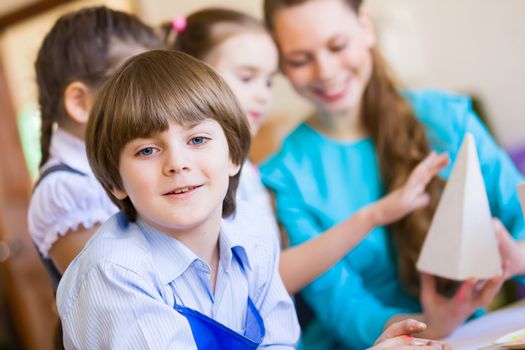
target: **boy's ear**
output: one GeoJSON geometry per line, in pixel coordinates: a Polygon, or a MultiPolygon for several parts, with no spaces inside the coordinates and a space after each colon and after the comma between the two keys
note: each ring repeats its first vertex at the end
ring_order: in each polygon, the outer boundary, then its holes
{"type": "Polygon", "coordinates": [[[64,93],[64,105],[67,113],[71,119],[80,124],[86,124],[88,120],[91,107],[93,103],[93,95],[90,88],[85,84],[79,81],[74,81],[67,86],[64,93]]]}
{"type": "Polygon", "coordinates": [[[237,165],[231,160],[230,159],[229,166],[229,170],[228,174],[230,177],[234,176],[240,171],[241,165],[237,165]]]}
{"type": "Polygon", "coordinates": [[[359,22],[363,31],[364,38],[367,45],[370,48],[376,45],[376,35],[374,26],[369,16],[367,11],[361,7],[359,10],[358,17],[359,22]]]}

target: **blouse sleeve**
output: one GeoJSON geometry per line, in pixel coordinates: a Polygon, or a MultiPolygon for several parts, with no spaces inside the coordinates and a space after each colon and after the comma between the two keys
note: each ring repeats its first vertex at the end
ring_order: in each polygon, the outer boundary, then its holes
{"type": "Polygon", "coordinates": [[[70,230],[77,230],[81,224],[86,229],[92,228],[96,224],[102,223],[118,210],[112,203],[100,184],[92,177],[64,172],[57,172],[46,177],[35,190],[31,199],[28,214],[28,222],[30,235],[44,257],[48,257],[50,248],[58,238],[70,230]]]}

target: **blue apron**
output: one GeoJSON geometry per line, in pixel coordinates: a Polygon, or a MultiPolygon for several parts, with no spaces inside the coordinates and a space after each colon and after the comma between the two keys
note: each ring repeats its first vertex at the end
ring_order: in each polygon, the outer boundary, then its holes
{"type": "Polygon", "coordinates": [[[189,322],[196,345],[199,350],[219,350],[224,349],[247,350],[255,349],[261,344],[265,334],[265,329],[263,321],[257,309],[253,303],[250,297],[248,297],[248,307],[245,324],[245,329],[244,336],[238,333],[225,326],[211,318],[199,312],[189,308],[175,304],[174,309],[184,316],[189,322]]]}

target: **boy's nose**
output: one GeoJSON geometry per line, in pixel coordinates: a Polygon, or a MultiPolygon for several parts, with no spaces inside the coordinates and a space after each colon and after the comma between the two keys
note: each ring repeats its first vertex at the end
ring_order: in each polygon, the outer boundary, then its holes
{"type": "Polygon", "coordinates": [[[188,156],[185,152],[177,151],[179,152],[170,152],[166,160],[164,167],[164,173],[169,176],[178,173],[180,173],[191,170],[191,163],[188,156]]]}

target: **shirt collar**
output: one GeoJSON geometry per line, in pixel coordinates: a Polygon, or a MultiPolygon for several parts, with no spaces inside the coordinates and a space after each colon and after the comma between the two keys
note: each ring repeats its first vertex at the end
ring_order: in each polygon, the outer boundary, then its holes
{"type": "MultiPolygon", "coordinates": [[[[136,223],[144,233],[150,245],[152,257],[163,284],[167,284],[177,278],[182,274],[196,261],[205,262],[178,240],[155,229],[140,219],[136,223]]],[[[237,239],[236,234],[232,234],[235,229],[228,226],[226,229],[223,224],[219,235],[220,255],[220,262],[228,271],[234,257],[243,268],[251,269],[246,250],[242,243],[237,239]]]]}
{"type": "Polygon", "coordinates": [[[180,276],[194,261],[200,259],[193,252],[178,240],[155,229],[140,219],[137,220],[137,224],[143,232],[150,245],[152,258],[159,274],[161,278],[162,283],[166,284],[180,276]]]}
{"type": "Polygon", "coordinates": [[[239,234],[238,225],[233,225],[229,220],[222,220],[221,231],[219,238],[219,242],[221,249],[220,258],[227,271],[232,264],[232,257],[236,259],[242,268],[251,270],[252,268],[248,257],[246,243],[242,241],[241,236],[239,234]]]}
{"type": "Polygon", "coordinates": [[[70,133],[59,127],[53,132],[50,148],[50,154],[51,158],[56,159],[59,163],[64,163],[75,169],[87,174],[92,174],[92,172],[87,158],[85,142],[70,133]]]}

